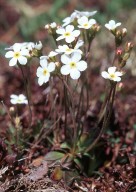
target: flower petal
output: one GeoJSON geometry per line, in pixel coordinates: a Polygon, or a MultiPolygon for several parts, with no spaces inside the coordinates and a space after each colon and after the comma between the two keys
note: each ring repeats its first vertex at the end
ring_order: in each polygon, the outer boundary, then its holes
{"type": "Polygon", "coordinates": [[[60,72],[61,70],[61,74],[66,75],[68,75],[70,72],[70,66],[68,65],[64,65],[62,66],[60,72]]]}
{"type": "Polygon", "coordinates": [[[111,74],[111,73],[115,73],[116,69],[116,67],[109,67],[108,69],[108,73],[111,74]]]}
{"type": "Polygon", "coordinates": [[[22,43],[16,43],[13,45],[13,49],[15,52],[19,52],[22,46],[22,43]]]}
{"type": "Polygon", "coordinates": [[[116,77],[115,79],[111,79],[118,82],[122,80],[121,79],[120,77],[116,77]]]}
{"type": "Polygon", "coordinates": [[[78,30],[74,30],[72,33],[72,34],[74,37],[78,37],[80,35],[80,31],[78,30]]]}
{"type": "Polygon", "coordinates": [[[59,34],[64,34],[65,33],[65,29],[64,28],[60,28],[56,30],[56,33],[59,34]]]}
{"type": "Polygon", "coordinates": [[[69,25],[67,26],[66,27],[66,32],[72,32],[74,30],[74,26],[73,25],[69,25]]]}
{"type": "Polygon", "coordinates": [[[49,72],[53,72],[55,69],[55,64],[56,63],[52,62],[48,64],[48,68],[47,66],[49,72]]]}
{"type": "Polygon", "coordinates": [[[71,61],[69,57],[68,56],[64,54],[64,55],[61,56],[61,62],[64,64],[69,64],[70,60],[71,61]]]}
{"type": "Polygon", "coordinates": [[[77,64],[77,69],[80,71],[84,71],[87,67],[87,63],[84,61],[79,61],[77,64]]]}
{"type": "Polygon", "coordinates": [[[39,77],[43,75],[43,68],[42,67],[38,67],[37,70],[36,75],[39,77]]]}
{"type": "Polygon", "coordinates": [[[81,54],[77,52],[75,52],[74,54],[73,52],[71,59],[72,61],[77,62],[81,59],[81,54]]]}
{"type": "Polygon", "coordinates": [[[105,71],[104,70],[101,74],[103,78],[108,79],[109,78],[109,74],[105,71]]]}
{"type": "Polygon", "coordinates": [[[44,79],[46,79],[42,76],[38,78],[38,83],[40,86],[44,83],[44,79]]]}
{"type": "Polygon", "coordinates": [[[60,36],[55,40],[57,41],[61,40],[65,38],[62,34],[61,36],[60,36]]]}
{"type": "Polygon", "coordinates": [[[65,40],[67,43],[70,43],[74,41],[75,39],[75,37],[73,36],[68,36],[70,37],[66,37],[65,40]]]}
{"type": "Polygon", "coordinates": [[[14,56],[14,52],[12,51],[8,51],[5,55],[6,58],[12,58],[14,56]]]}
{"type": "Polygon", "coordinates": [[[27,62],[27,58],[23,56],[20,56],[18,59],[18,60],[21,65],[25,65],[27,62]]]}
{"type": "Polygon", "coordinates": [[[89,22],[90,25],[96,24],[96,20],[94,19],[90,19],[89,22]]]}
{"type": "Polygon", "coordinates": [[[74,48],[77,49],[83,45],[84,43],[84,41],[82,40],[78,40],[74,48]]]}
{"type": "Polygon", "coordinates": [[[40,65],[44,68],[46,68],[48,63],[47,58],[47,56],[41,56],[40,59],[40,65]]]}
{"type": "Polygon", "coordinates": [[[73,79],[78,79],[80,76],[80,72],[76,69],[72,69],[70,72],[70,77],[73,79]]]}
{"type": "Polygon", "coordinates": [[[25,56],[29,56],[29,50],[28,49],[24,49],[20,51],[21,55],[25,56]]]}
{"type": "Polygon", "coordinates": [[[78,19],[78,23],[81,25],[85,24],[83,23],[88,23],[88,18],[86,16],[82,16],[82,17],[78,19]]]}
{"type": "Polygon", "coordinates": [[[9,98],[14,99],[18,99],[18,96],[14,94],[13,94],[9,96],[11,97],[9,98]]]}
{"type": "Polygon", "coordinates": [[[121,72],[117,72],[119,71],[115,72],[115,75],[118,76],[122,76],[124,74],[121,72]]]}
{"type": "Polygon", "coordinates": [[[11,104],[15,104],[13,105],[17,104],[17,100],[13,99],[10,99],[11,104]]]}
{"type": "Polygon", "coordinates": [[[12,58],[9,62],[9,66],[15,66],[17,63],[17,58],[12,58]]]}

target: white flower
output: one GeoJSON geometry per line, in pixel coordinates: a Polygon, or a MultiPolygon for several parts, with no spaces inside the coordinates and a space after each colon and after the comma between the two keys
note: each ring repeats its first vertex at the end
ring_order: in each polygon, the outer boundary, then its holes
{"type": "Polygon", "coordinates": [[[18,95],[18,96],[14,94],[13,93],[10,97],[10,102],[13,104],[28,104],[28,100],[25,98],[27,97],[22,94],[18,95]]]}
{"type": "Polygon", "coordinates": [[[122,24],[119,22],[120,23],[115,23],[115,21],[114,20],[110,20],[109,23],[105,24],[105,27],[110,30],[114,30],[115,29],[122,24]]]}
{"type": "Polygon", "coordinates": [[[101,74],[103,78],[118,82],[121,81],[121,77],[119,77],[123,75],[123,73],[122,72],[116,71],[116,67],[110,67],[109,66],[108,71],[109,72],[103,71],[101,74]]]}
{"type": "Polygon", "coordinates": [[[22,47],[23,46],[19,43],[15,43],[13,46],[13,50],[7,52],[5,55],[6,58],[11,58],[11,60],[9,62],[9,66],[14,66],[18,63],[16,62],[19,62],[19,64],[24,65],[27,63],[27,56],[29,56],[29,51],[26,49],[21,49],[22,47]]]}
{"type": "Polygon", "coordinates": [[[55,69],[55,63],[53,62],[48,63],[47,58],[46,56],[41,56],[40,59],[40,64],[41,66],[37,68],[37,73],[36,73],[38,77],[38,82],[40,86],[44,83],[48,82],[50,77],[50,73],[54,71],[55,69]]]}
{"type": "Polygon", "coordinates": [[[78,37],[80,35],[80,31],[78,30],[74,30],[74,26],[73,25],[69,25],[64,29],[65,28],[60,28],[56,30],[56,33],[62,35],[60,36],[56,39],[58,41],[62,39],[65,39],[66,42],[69,43],[73,42],[77,36],[78,37]]]}
{"type": "Polygon", "coordinates": [[[78,53],[82,54],[82,51],[78,48],[81,47],[83,45],[83,41],[82,40],[78,40],[74,48],[72,48],[67,45],[61,45],[63,46],[59,45],[58,48],[59,49],[54,50],[58,53],[63,53],[67,55],[68,55],[75,52],[80,52],[78,53]]]}
{"type": "Polygon", "coordinates": [[[80,76],[80,72],[85,70],[87,67],[87,63],[85,61],[81,60],[81,54],[79,53],[73,53],[71,57],[66,55],[62,55],[61,58],[61,62],[66,65],[63,65],[61,68],[61,72],[63,75],[67,75],[70,74],[70,77],[73,79],[78,79],[80,76]]]}
{"type": "Polygon", "coordinates": [[[78,27],[81,28],[88,29],[92,27],[92,25],[96,24],[96,20],[94,19],[87,20],[89,19],[85,16],[82,16],[82,17],[78,19],[78,25],[79,23],[78,27]]]}
{"type": "Polygon", "coordinates": [[[43,46],[40,40],[39,43],[27,42],[22,43],[22,45],[21,49],[29,49],[27,50],[32,51],[34,49],[41,50],[43,46]]]}
{"type": "Polygon", "coordinates": [[[63,20],[64,24],[62,25],[63,27],[68,25],[73,22],[77,17],[78,19],[78,14],[75,12],[74,12],[68,17],[67,17],[63,20]]]}
{"type": "Polygon", "coordinates": [[[75,10],[75,13],[79,14],[78,15],[78,17],[80,17],[84,16],[89,17],[94,15],[98,12],[97,11],[87,12],[75,10]]]}
{"type": "Polygon", "coordinates": [[[94,13],[95,15],[97,11],[87,12],[85,12],[76,10],[68,17],[67,17],[63,20],[64,24],[62,25],[63,27],[68,25],[74,21],[74,20],[79,18],[83,16],[89,17],[94,15],[94,13]]]}

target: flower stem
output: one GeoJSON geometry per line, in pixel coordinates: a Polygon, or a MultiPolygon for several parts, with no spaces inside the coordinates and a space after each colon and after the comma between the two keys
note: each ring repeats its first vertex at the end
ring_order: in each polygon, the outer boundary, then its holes
{"type": "Polygon", "coordinates": [[[104,131],[107,127],[112,113],[112,109],[115,95],[116,89],[116,84],[112,85],[111,84],[111,89],[110,93],[111,95],[108,102],[106,109],[104,118],[103,122],[102,127],[99,134],[95,140],[93,142],[85,151],[86,152],[90,151],[97,143],[102,135],[104,131]]]}
{"type": "MultiPolygon", "coordinates": [[[[21,71],[24,82],[24,84],[26,95],[28,101],[29,115],[29,129],[31,127],[32,121],[32,113],[30,101],[28,88],[27,83],[27,79],[25,77],[24,70],[23,72],[22,65],[21,67],[18,63],[18,65],[21,71]]],[[[28,77],[29,79],[29,76],[28,77]]]]}

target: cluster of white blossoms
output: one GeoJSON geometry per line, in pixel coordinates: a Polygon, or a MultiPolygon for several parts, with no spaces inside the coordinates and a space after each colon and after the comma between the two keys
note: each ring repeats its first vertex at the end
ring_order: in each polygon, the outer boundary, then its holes
{"type": "Polygon", "coordinates": [[[28,100],[26,98],[23,94],[18,95],[12,94],[10,97],[10,102],[15,105],[16,104],[28,104],[28,100]]]}
{"type": "Polygon", "coordinates": [[[35,49],[37,50],[41,50],[42,48],[42,43],[39,41],[40,42],[35,44],[32,42],[16,43],[12,46],[8,48],[6,48],[6,50],[10,50],[5,54],[5,57],[10,59],[9,64],[9,66],[14,66],[18,64],[22,65],[26,65],[28,61],[28,58],[32,57],[31,56],[31,51],[35,49]]]}
{"type": "Polygon", "coordinates": [[[71,15],[63,20],[64,24],[61,26],[66,26],[73,22],[75,21],[73,20],[76,20],[84,16],[86,17],[90,17],[96,14],[97,12],[98,11],[87,12],[75,10],[71,15]]]}
{"type": "MultiPolygon", "coordinates": [[[[40,65],[37,69],[36,74],[38,78],[38,83],[40,86],[48,82],[51,75],[60,73],[60,74],[65,76],[68,75],[73,79],[76,80],[80,77],[81,73],[87,69],[87,62],[82,58],[86,58],[86,54],[81,47],[86,43],[83,40],[81,30],[91,35],[91,30],[96,30],[97,26],[99,26],[94,18],[90,18],[98,12],[96,11],[89,12],[79,11],[75,10],[71,15],[63,20],[62,26],[57,25],[55,22],[45,25],[45,27],[49,32],[55,39],[57,46],[55,50],[50,52],[47,56],[42,56],[42,50],[43,46],[41,42],[37,43],[29,42],[20,43],[16,43],[12,46],[6,49],[7,51],[5,57],[10,59],[9,66],[14,66],[18,64],[23,65],[27,65],[28,59],[34,56],[39,57],[40,65]],[[38,51],[39,55],[37,54],[35,55],[38,51]]],[[[123,73],[119,71],[118,72],[116,67],[108,67],[108,71],[104,71],[101,73],[102,77],[111,81],[119,82],[123,73]]],[[[20,104],[22,103],[27,104],[28,102],[25,96],[21,94],[21,95],[17,96],[15,95],[11,95],[11,104],[20,104]]],[[[121,23],[117,23],[113,20],[110,20],[109,23],[106,23],[105,26],[108,30],[112,32],[121,25],[121,23]]]]}

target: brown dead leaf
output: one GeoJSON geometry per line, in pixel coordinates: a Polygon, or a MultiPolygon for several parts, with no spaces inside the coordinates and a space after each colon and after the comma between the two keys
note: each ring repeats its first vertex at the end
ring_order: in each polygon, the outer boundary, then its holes
{"type": "Polygon", "coordinates": [[[43,178],[44,176],[45,175],[46,175],[48,170],[47,163],[48,162],[44,161],[41,166],[35,169],[36,170],[31,170],[31,172],[28,176],[27,178],[33,181],[36,181],[43,178]]]}
{"type": "Polygon", "coordinates": [[[39,167],[41,165],[44,158],[45,157],[41,156],[37,158],[32,161],[32,165],[35,167],[39,167]]]}

